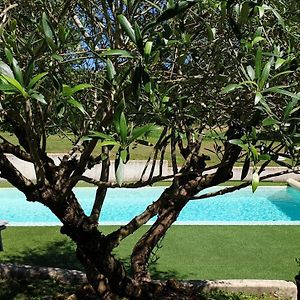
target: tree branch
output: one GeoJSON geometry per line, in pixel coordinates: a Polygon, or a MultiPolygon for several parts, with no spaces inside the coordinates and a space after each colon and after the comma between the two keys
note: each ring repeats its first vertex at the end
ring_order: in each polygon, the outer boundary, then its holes
{"type": "Polygon", "coordinates": [[[28,192],[32,192],[34,188],[34,186],[33,182],[21,174],[7,158],[4,153],[0,151],[0,177],[4,178],[5,179],[14,186],[21,191],[24,192],[25,196],[28,192]]]}
{"type": "MultiPolygon", "coordinates": [[[[162,181],[169,180],[175,177],[174,176],[173,173],[172,175],[160,176],[156,176],[151,178],[151,180],[139,181],[128,183],[124,183],[122,184],[122,188],[139,188],[151,185],[157,182],[162,181]]],[[[78,181],[83,181],[87,183],[89,183],[99,187],[117,188],[121,188],[120,187],[117,183],[113,182],[104,182],[100,181],[84,176],[80,176],[79,178],[78,176],[78,181]]],[[[182,174],[180,173],[179,173],[175,175],[175,176],[179,176],[182,174]]]]}
{"type": "Polygon", "coordinates": [[[159,199],[147,207],[145,211],[131,220],[129,223],[124,226],[122,226],[117,230],[111,233],[107,236],[108,240],[109,240],[110,246],[109,248],[112,249],[118,246],[121,241],[131,234],[132,234],[137,230],[143,225],[148,222],[151,218],[157,214],[160,207],[161,206],[162,198],[160,197],[159,199]]]}
{"type": "Polygon", "coordinates": [[[31,156],[26,152],[20,149],[20,147],[13,144],[9,142],[4,138],[1,135],[0,138],[1,139],[5,142],[0,143],[0,151],[6,154],[12,154],[20,159],[21,159],[28,162],[32,162],[31,156]]]}
{"type": "MultiPolygon", "coordinates": [[[[241,189],[250,185],[252,181],[247,181],[237,186],[228,187],[216,192],[208,193],[190,198],[190,200],[198,200],[226,194],[237,190],[241,189]]],[[[271,174],[266,175],[261,177],[260,179],[263,180],[291,173],[295,173],[299,174],[300,172],[300,171],[290,170],[283,170],[285,171],[278,172],[271,174]]]]}
{"type": "Polygon", "coordinates": [[[36,175],[37,183],[42,185],[45,181],[45,171],[43,165],[43,164],[39,155],[40,146],[38,140],[37,134],[34,132],[35,124],[33,120],[33,116],[31,106],[30,100],[26,99],[24,106],[24,108],[26,115],[26,126],[25,128],[28,140],[28,143],[30,152],[33,162],[35,170],[36,175]]]}
{"type": "MultiPolygon", "coordinates": [[[[98,222],[103,204],[104,202],[107,191],[107,187],[101,186],[99,186],[97,190],[95,199],[93,207],[91,212],[90,217],[93,222],[98,222]]],[[[109,178],[109,170],[110,166],[109,151],[107,147],[103,147],[102,149],[102,153],[108,156],[107,157],[104,161],[103,159],[101,169],[100,181],[105,182],[107,182],[109,178]]]]}

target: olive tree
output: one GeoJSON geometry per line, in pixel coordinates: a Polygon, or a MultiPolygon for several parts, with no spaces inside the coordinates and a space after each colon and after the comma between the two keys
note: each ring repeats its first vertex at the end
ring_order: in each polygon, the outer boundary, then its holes
{"type": "Polygon", "coordinates": [[[15,134],[19,143],[13,144],[2,136],[0,146],[0,175],[25,194],[27,201],[37,201],[48,207],[62,223],[61,233],[69,236],[77,246],[76,254],[86,271],[88,280],[99,298],[108,298],[116,295],[135,299],[163,299],[164,292],[170,288],[166,283],[152,281],[148,267],[151,253],[189,201],[226,193],[252,184],[254,192],[260,180],[295,171],[299,163],[299,149],[296,142],[299,137],[299,77],[298,67],[299,53],[296,10],[290,11],[286,1],[281,1],[276,5],[270,1],[143,1],[24,1],[20,0],[13,3],[3,0],[0,24],[0,53],[1,127],[15,134]],[[138,188],[169,179],[170,184],[157,199],[127,224],[106,235],[98,223],[108,188],[138,188]],[[153,147],[140,179],[135,182],[124,182],[124,167],[131,158],[132,145],[153,147]],[[122,262],[113,255],[114,248],[154,217],[155,221],[132,249],[130,270],[126,270],[122,262]],[[59,133],[72,141],[72,146],[57,166],[47,152],[48,136],[59,133]],[[242,180],[252,171],[252,180],[217,192],[198,195],[200,191],[227,181],[232,177],[233,168],[238,160],[243,161],[242,180]],[[92,184],[98,188],[90,214],[84,212],[73,190],[80,180],[92,184]],[[27,179],[9,160],[7,154],[11,154],[34,165],[36,180],[27,179]],[[271,175],[260,176],[262,172],[271,161],[287,168],[271,175]],[[203,145],[204,139],[212,139],[216,145],[208,150],[218,157],[218,163],[209,163],[209,156],[203,145]],[[101,163],[101,171],[97,178],[89,178],[84,172],[101,163]],[[165,157],[169,158],[172,169],[172,175],[163,175],[162,168],[165,157]],[[111,159],[115,160],[115,183],[109,180],[111,159]],[[145,137],[155,130],[159,136],[153,145],[145,137]],[[158,173],[153,172],[158,164],[158,173]]]}

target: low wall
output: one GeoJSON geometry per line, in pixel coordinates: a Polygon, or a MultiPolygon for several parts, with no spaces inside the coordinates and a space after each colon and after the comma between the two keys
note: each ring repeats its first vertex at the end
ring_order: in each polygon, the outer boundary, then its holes
{"type": "Polygon", "coordinates": [[[273,299],[292,300],[297,300],[297,286],[293,282],[281,280],[269,280],[247,279],[239,279],[235,280],[195,281],[191,281],[191,283],[197,286],[202,290],[206,292],[220,291],[227,292],[239,293],[243,293],[251,295],[264,296],[270,296],[275,298],[273,299]]]}
{"type": "MultiPolygon", "coordinates": [[[[124,181],[135,181],[139,180],[143,172],[145,165],[146,161],[142,160],[129,160],[125,166],[124,173],[124,181]]],[[[35,174],[33,164],[28,162],[25,162],[12,155],[7,155],[10,162],[26,177],[33,180],[35,179],[35,174]]],[[[97,180],[99,178],[101,171],[101,164],[98,164],[90,170],[86,171],[84,175],[97,180]]],[[[268,180],[279,182],[284,182],[290,178],[300,181],[300,174],[287,174],[272,178],[268,180]]],[[[262,176],[273,173],[285,170],[285,168],[281,167],[267,167],[265,171],[260,175],[262,176]]],[[[230,180],[241,180],[242,167],[235,167],[233,170],[233,176],[230,180]]],[[[172,174],[172,169],[168,165],[168,161],[165,160],[163,163],[162,174],[164,176],[172,174]]],[[[110,173],[109,181],[115,181],[115,162],[111,160],[110,173]]],[[[53,154],[49,155],[54,161],[58,165],[60,161],[64,154],[53,154]]],[[[159,171],[159,162],[157,162],[154,171],[154,175],[158,175],[159,171]]],[[[150,172],[150,166],[149,166],[143,178],[146,179],[150,172]]],[[[251,180],[252,169],[250,169],[246,180],[251,180]]],[[[214,170],[209,171],[214,173],[214,170]]]]}
{"type": "MultiPolygon", "coordinates": [[[[134,181],[139,180],[143,172],[145,165],[146,161],[142,160],[131,160],[126,163],[124,170],[124,181],[134,181]]],[[[9,160],[24,176],[30,179],[35,180],[36,178],[34,168],[32,163],[26,162],[12,155],[7,155],[9,160]]],[[[91,169],[86,171],[83,175],[97,180],[98,180],[100,176],[101,172],[101,162],[91,169]]],[[[110,174],[109,181],[115,181],[115,161],[112,160],[110,166],[110,174]]],[[[52,154],[54,155],[49,155],[57,166],[64,155],[65,154],[52,154]]],[[[168,161],[164,161],[162,169],[162,175],[165,176],[169,174],[168,161]]],[[[154,171],[154,175],[159,175],[159,162],[157,162],[154,171]]],[[[148,175],[149,177],[151,166],[149,166],[143,178],[146,179],[148,175]]]]}
{"type": "MultiPolygon", "coordinates": [[[[286,180],[290,178],[300,181],[300,174],[288,173],[290,174],[286,174],[275,177],[269,178],[268,181],[281,182],[286,182],[286,180]]],[[[264,171],[260,174],[261,177],[266,175],[273,174],[279,172],[285,171],[287,169],[283,167],[266,167],[264,171]]],[[[233,175],[231,179],[232,180],[241,180],[242,168],[243,167],[234,167],[233,170],[233,175]]],[[[253,169],[251,168],[250,167],[248,174],[244,180],[251,180],[252,178],[253,169]]],[[[216,170],[211,170],[210,173],[212,173],[216,170]]]]}
{"type": "MultiPolygon", "coordinates": [[[[242,293],[260,296],[270,296],[275,298],[273,299],[290,300],[297,300],[297,286],[292,282],[281,280],[258,280],[240,279],[238,280],[205,280],[181,281],[182,284],[188,287],[194,286],[197,290],[207,292],[223,291],[224,292],[242,293]]],[[[51,279],[59,282],[86,283],[86,277],[83,272],[75,270],[69,270],[57,268],[35,267],[23,265],[18,265],[7,263],[9,264],[0,264],[0,279],[16,279],[18,280],[26,278],[27,280],[42,279],[51,279]]]]}

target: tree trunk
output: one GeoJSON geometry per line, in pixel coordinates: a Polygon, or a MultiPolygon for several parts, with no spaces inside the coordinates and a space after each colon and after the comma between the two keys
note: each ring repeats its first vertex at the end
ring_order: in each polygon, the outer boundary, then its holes
{"type": "Polygon", "coordinates": [[[67,235],[77,244],[77,256],[85,268],[88,280],[99,297],[103,298],[115,293],[121,296],[130,297],[133,299],[139,297],[140,293],[140,288],[133,279],[128,276],[122,263],[115,258],[111,253],[110,245],[108,240],[104,235],[99,232],[92,219],[86,216],[73,193],[63,199],[55,198],[55,193],[50,191],[41,194],[49,196],[42,200],[61,221],[63,225],[60,232],[67,235]]]}

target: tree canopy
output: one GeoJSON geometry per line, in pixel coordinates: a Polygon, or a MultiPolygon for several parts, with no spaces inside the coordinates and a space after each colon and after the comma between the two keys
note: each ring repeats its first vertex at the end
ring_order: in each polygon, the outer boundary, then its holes
{"type": "Polygon", "coordinates": [[[239,159],[243,161],[242,180],[252,170],[252,182],[243,182],[237,187],[225,189],[218,193],[225,193],[251,184],[254,192],[260,180],[296,170],[299,163],[299,20],[299,4],[289,1],[235,1],[231,0],[141,1],[128,0],[62,1],[3,1],[0,16],[0,104],[1,128],[16,134],[18,144],[9,143],[2,135],[0,142],[0,175],[24,193],[29,201],[39,201],[48,207],[62,222],[62,233],[67,234],[77,245],[77,256],[85,267],[89,281],[99,296],[108,297],[113,294],[134,298],[149,298],[151,293],[162,293],[165,285],[153,282],[147,268],[151,252],[173,223],[187,202],[212,195],[198,196],[199,191],[224,182],[232,178],[232,170],[239,159]],[[167,179],[172,182],[157,200],[127,224],[106,236],[102,232],[98,222],[108,188],[142,187],[167,179]],[[151,155],[144,167],[151,172],[136,182],[124,182],[124,166],[131,158],[130,147],[133,143],[152,146],[151,155]],[[131,258],[131,273],[127,272],[122,263],[113,256],[112,251],[121,241],[134,232],[154,216],[157,220],[135,245],[131,258]],[[53,134],[61,134],[72,141],[72,147],[57,166],[46,152],[48,137],[53,134]],[[97,192],[90,215],[86,215],[72,190],[80,180],[97,186],[97,192]],[[27,178],[9,162],[8,153],[35,165],[36,182],[27,178]],[[209,163],[202,144],[204,139],[212,139],[216,145],[211,150],[220,158],[216,166],[209,163]],[[162,166],[166,151],[170,151],[172,175],[163,176],[162,166]],[[271,162],[287,169],[264,177],[260,174],[271,162]],[[87,177],[84,172],[101,163],[101,172],[97,179],[87,177]],[[115,158],[115,182],[109,181],[110,159],[115,158]],[[154,145],[150,144],[146,137],[154,131],[159,135],[154,145]],[[95,148],[102,150],[100,155],[95,154],[95,148]],[[158,163],[159,175],[153,172],[158,163]]]}

